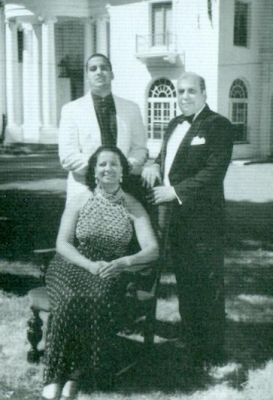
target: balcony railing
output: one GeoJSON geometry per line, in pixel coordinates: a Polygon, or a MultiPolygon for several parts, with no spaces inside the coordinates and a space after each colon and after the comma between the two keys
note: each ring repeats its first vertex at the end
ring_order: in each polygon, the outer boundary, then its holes
{"type": "Polygon", "coordinates": [[[140,58],[166,57],[171,55],[173,56],[177,54],[176,37],[174,34],[168,33],[161,33],[163,34],[140,35],[136,35],[136,56],[140,58]]]}

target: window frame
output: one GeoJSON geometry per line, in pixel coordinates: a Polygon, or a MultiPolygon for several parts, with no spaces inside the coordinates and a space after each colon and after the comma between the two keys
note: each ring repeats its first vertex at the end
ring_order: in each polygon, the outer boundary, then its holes
{"type": "Polygon", "coordinates": [[[170,10],[171,10],[171,32],[168,33],[171,35],[173,31],[173,20],[172,22],[173,16],[172,18],[173,10],[173,1],[171,0],[158,0],[154,1],[151,1],[149,5],[150,10],[149,15],[149,23],[150,29],[149,29],[151,41],[150,39],[150,46],[153,47],[169,47],[169,42],[173,39],[170,37],[168,37],[167,27],[166,12],[164,15],[164,24],[162,35],[162,43],[157,43],[156,41],[155,34],[156,36],[155,29],[155,15],[154,11],[155,9],[161,7],[159,6],[164,7],[164,5],[168,5],[170,10]]]}
{"type": "Polygon", "coordinates": [[[23,59],[24,43],[24,34],[22,29],[17,29],[17,59],[19,64],[23,63],[23,59]]]}
{"type": "Polygon", "coordinates": [[[235,0],[234,5],[234,9],[233,30],[233,44],[235,47],[244,48],[249,48],[250,46],[250,34],[251,28],[250,24],[251,20],[251,5],[249,1],[241,0],[235,0]],[[242,40],[240,37],[240,32],[243,28],[237,24],[237,20],[240,16],[236,14],[236,5],[241,6],[245,6],[247,11],[245,16],[246,20],[245,42],[242,42],[242,40]]]}
{"type": "Polygon", "coordinates": [[[150,85],[147,95],[147,125],[148,139],[154,141],[162,141],[165,131],[170,120],[176,116],[177,112],[177,95],[175,87],[173,83],[169,78],[163,77],[159,77],[153,81],[150,85]],[[157,132],[154,129],[157,124],[159,129],[158,128],[157,132]],[[157,133],[158,131],[160,137],[156,137],[155,133],[157,133]],[[165,89],[166,96],[162,95],[164,92],[165,89]],[[169,118],[165,119],[163,118],[169,115],[169,118]],[[166,104],[168,105],[166,108],[166,104]]]}
{"type": "Polygon", "coordinates": [[[249,134],[248,124],[249,104],[249,91],[248,86],[244,80],[240,78],[237,78],[232,81],[229,92],[229,118],[231,122],[234,127],[241,125],[243,125],[244,132],[243,133],[244,136],[238,140],[234,140],[234,144],[248,144],[249,142],[248,134],[249,134]],[[240,112],[243,114],[243,121],[237,120],[234,119],[234,112],[239,116],[240,112]],[[236,89],[238,93],[241,91],[241,96],[231,93],[235,91],[236,89]],[[240,111],[238,105],[244,105],[240,111]],[[237,110],[234,109],[237,108],[237,110]]]}

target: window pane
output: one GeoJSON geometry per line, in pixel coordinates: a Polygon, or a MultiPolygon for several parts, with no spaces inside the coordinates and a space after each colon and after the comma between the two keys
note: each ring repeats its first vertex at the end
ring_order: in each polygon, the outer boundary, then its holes
{"type": "Polygon", "coordinates": [[[23,60],[23,45],[24,47],[23,40],[23,31],[18,30],[17,33],[17,37],[18,53],[18,61],[20,64],[23,60]]]}
{"type": "Polygon", "coordinates": [[[153,33],[156,35],[162,34],[164,31],[164,26],[163,11],[162,9],[158,7],[154,7],[153,18],[153,33]]]}
{"type": "Polygon", "coordinates": [[[234,124],[234,141],[237,142],[243,142],[247,140],[247,129],[245,124],[234,124]]]}
{"type": "Polygon", "coordinates": [[[232,110],[231,121],[234,123],[240,123],[247,124],[247,103],[233,102],[232,105],[232,110]]]}
{"type": "Polygon", "coordinates": [[[162,137],[161,124],[159,123],[154,123],[153,130],[153,135],[154,139],[161,139],[162,137]]]}

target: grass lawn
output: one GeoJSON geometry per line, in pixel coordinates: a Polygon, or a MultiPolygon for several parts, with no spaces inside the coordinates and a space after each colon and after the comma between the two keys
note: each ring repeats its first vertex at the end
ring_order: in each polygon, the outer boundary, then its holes
{"type": "MultiPolygon", "coordinates": [[[[102,399],[132,400],[139,399],[161,400],[165,399],[200,400],[272,400],[273,396],[273,279],[273,253],[261,250],[239,250],[229,249],[226,254],[225,269],[227,322],[226,329],[226,351],[229,359],[223,367],[211,370],[197,382],[190,384],[184,380],[183,371],[184,366],[183,355],[175,349],[173,339],[177,333],[179,319],[174,276],[170,273],[164,273],[161,279],[157,311],[156,342],[153,354],[149,356],[142,352],[141,337],[137,332],[129,337],[120,339],[120,348],[125,359],[137,357],[141,361],[136,367],[119,378],[112,393],[95,392],[91,394],[87,392],[80,392],[78,400],[102,399]]],[[[29,301],[27,294],[28,289],[37,283],[38,271],[33,263],[14,262],[2,260],[0,264],[0,275],[6,282],[0,286],[4,289],[0,293],[1,342],[0,353],[0,398],[15,400],[38,400],[42,378],[42,366],[30,365],[26,360],[27,345],[26,336],[27,320],[30,316],[29,301]]]]}

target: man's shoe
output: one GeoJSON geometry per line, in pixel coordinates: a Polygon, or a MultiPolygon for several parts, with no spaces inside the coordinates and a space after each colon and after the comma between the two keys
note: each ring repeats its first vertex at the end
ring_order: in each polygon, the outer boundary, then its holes
{"type": "Polygon", "coordinates": [[[59,400],[60,398],[60,396],[58,395],[51,398],[49,398],[42,396],[41,395],[41,400],[59,400]]]}

